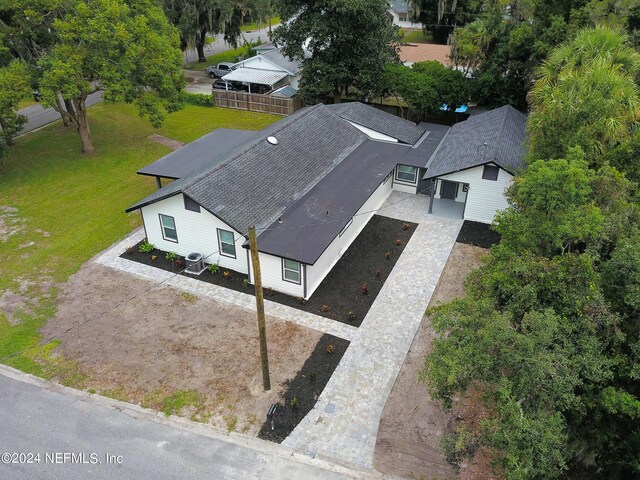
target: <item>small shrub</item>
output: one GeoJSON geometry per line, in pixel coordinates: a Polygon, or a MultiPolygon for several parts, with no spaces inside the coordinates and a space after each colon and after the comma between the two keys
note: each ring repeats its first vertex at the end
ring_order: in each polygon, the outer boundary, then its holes
{"type": "Polygon", "coordinates": [[[181,267],[183,266],[183,262],[180,258],[174,260],[174,265],[177,267],[181,267]]]}
{"type": "Polygon", "coordinates": [[[223,271],[223,279],[228,280],[232,277],[231,272],[227,271],[223,271]]]}
{"type": "Polygon", "coordinates": [[[273,296],[275,295],[275,291],[272,289],[274,288],[268,287],[266,290],[267,295],[269,296],[273,296]]]}
{"type": "Polygon", "coordinates": [[[174,252],[167,252],[165,256],[166,259],[170,261],[176,261],[178,258],[178,254],[174,252]]]}
{"type": "Polygon", "coordinates": [[[389,260],[392,254],[389,250],[388,253],[387,251],[384,255],[387,260],[389,260]]]}
{"type": "Polygon", "coordinates": [[[368,284],[365,283],[360,287],[363,294],[366,295],[369,293],[369,289],[368,284]]]}
{"type": "Polygon", "coordinates": [[[249,283],[248,279],[244,279],[243,281],[243,285],[246,289],[249,285],[249,283]]]}
{"type": "Polygon", "coordinates": [[[127,255],[131,255],[133,254],[135,250],[134,251],[134,247],[130,246],[128,248],[127,246],[126,253],[127,255]]]}
{"type": "Polygon", "coordinates": [[[198,106],[210,107],[215,105],[214,99],[212,95],[202,94],[196,94],[187,92],[183,92],[181,96],[182,102],[188,104],[198,106]]]}
{"type": "Polygon", "coordinates": [[[325,313],[327,313],[329,310],[329,305],[325,304],[324,303],[321,307],[321,311],[325,313]]]}
{"type": "Polygon", "coordinates": [[[347,319],[347,320],[351,322],[351,321],[355,320],[356,315],[354,311],[353,310],[349,310],[346,315],[347,319]]]}
{"type": "Polygon", "coordinates": [[[149,253],[155,249],[154,245],[145,240],[144,242],[140,244],[139,248],[139,252],[144,253],[149,253]]]}
{"type": "Polygon", "coordinates": [[[405,231],[409,230],[410,226],[408,223],[403,223],[402,228],[405,231]]]}
{"type": "Polygon", "coordinates": [[[325,348],[326,353],[328,354],[332,354],[335,350],[335,346],[332,344],[327,344],[325,348]]]}
{"type": "Polygon", "coordinates": [[[306,304],[306,299],[305,301],[304,297],[297,297],[297,299],[298,303],[302,305],[306,304]]]}
{"type": "Polygon", "coordinates": [[[381,271],[379,268],[375,270],[374,273],[375,278],[380,278],[381,276],[381,271]]]}
{"type": "Polygon", "coordinates": [[[152,261],[155,261],[157,259],[157,255],[153,255],[150,257],[152,261]]]}
{"type": "Polygon", "coordinates": [[[291,398],[289,403],[292,409],[297,409],[298,407],[298,400],[296,396],[295,396],[291,398]]]}
{"type": "Polygon", "coordinates": [[[217,263],[215,263],[208,265],[207,268],[209,272],[214,274],[219,272],[219,267],[217,263]]]}
{"type": "Polygon", "coordinates": [[[402,241],[401,239],[397,239],[395,242],[396,246],[400,246],[402,245],[402,241]]]}
{"type": "Polygon", "coordinates": [[[309,380],[311,381],[315,381],[316,377],[316,372],[312,372],[314,371],[310,372],[309,376],[309,380]]]}

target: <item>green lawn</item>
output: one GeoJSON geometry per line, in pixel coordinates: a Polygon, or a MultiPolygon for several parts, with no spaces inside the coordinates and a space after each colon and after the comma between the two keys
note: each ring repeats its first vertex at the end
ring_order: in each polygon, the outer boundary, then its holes
{"type": "MultiPolygon", "coordinates": [[[[19,232],[0,243],[0,263],[2,267],[0,278],[0,293],[9,289],[15,291],[27,280],[39,281],[43,277],[50,277],[54,283],[63,282],[87,260],[127,234],[140,223],[139,214],[125,214],[124,209],[155,189],[154,179],[135,175],[136,170],[168,153],[168,148],[149,140],[148,136],[155,132],[187,143],[218,127],[259,129],[281,118],[271,115],[208,107],[189,106],[170,115],[161,129],[156,130],[138,116],[135,107],[120,104],[114,105],[100,104],[90,108],[90,122],[96,154],[84,157],[80,152],[80,142],[75,129],[63,127],[59,122],[42,130],[18,138],[0,164],[0,207],[17,207],[19,232]]],[[[49,300],[33,290],[34,314],[23,315],[19,324],[11,326],[4,314],[0,313],[0,358],[40,340],[38,329],[55,313],[55,290],[49,300]]],[[[30,373],[45,375],[42,366],[34,361],[32,352],[6,362],[30,373]]]]}
{"type": "Polygon", "coordinates": [[[207,58],[207,62],[199,63],[201,62],[193,62],[185,66],[186,70],[204,71],[205,68],[210,65],[216,65],[221,62],[237,62],[239,56],[247,56],[249,49],[247,46],[243,46],[236,49],[230,50],[213,55],[207,58]]]}
{"type": "Polygon", "coordinates": [[[25,97],[19,102],[18,106],[18,110],[21,109],[22,109],[35,104],[36,103],[34,99],[31,97],[25,97]]]}
{"type": "MultiPolygon", "coordinates": [[[[246,24],[241,26],[241,31],[243,32],[260,30],[264,29],[268,29],[269,25],[269,21],[259,22],[259,25],[257,22],[246,24]]],[[[271,17],[271,25],[273,26],[278,24],[282,21],[279,16],[271,17]]]]}
{"type": "Polygon", "coordinates": [[[403,42],[408,43],[432,43],[431,35],[425,35],[424,30],[412,30],[402,29],[403,38],[403,42]]]}

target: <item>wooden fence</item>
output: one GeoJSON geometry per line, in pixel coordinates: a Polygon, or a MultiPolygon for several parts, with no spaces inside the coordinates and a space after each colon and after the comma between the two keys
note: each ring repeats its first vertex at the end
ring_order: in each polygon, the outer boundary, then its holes
{"type": "Polygon", "coordinates": [[[302,101],[298,98],[282,98],[259,94],[253,94],[241,92],[220,90],[212,92],[215,100],[215,105],[221,107],[282,115],[289,115],[302,108],[302,101]]]}

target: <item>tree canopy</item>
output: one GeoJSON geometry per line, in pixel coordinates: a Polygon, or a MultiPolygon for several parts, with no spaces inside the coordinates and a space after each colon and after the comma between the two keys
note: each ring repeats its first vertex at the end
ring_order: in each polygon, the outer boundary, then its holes
{"type": "Polygon", "coordinates": [[[300,93],[304,98],[311,99],[333,94],[334,101],[338,102],[342,93],[352,87],[356,88],[363,98],[372,97],[380,90],[380,77],[386,64],[398,60],[399,31],[393,24],[386,0],[279,0],[278,9],[283,22],[273,33],[273,41],[283,47],[283,53],[291,58],[301,59],[303,67],[300,85],[300,93]]]}
{"type": "Polygon", "coordinates": [[[435,61],[415,62],[411,67],[397,64],[388,64],[385,71],[384,80],[387,92],[400,96],[423,118],[440,112],[440,108],[445,104],[454,109],[466,103],[469,97],[467,80],[462,72],[445,66],[435,61]]]}
{"type": "Polygon", "coordinates": [[[79,1],[73,11],[53,22],[53,30],[57,36],[54,46],[37,63],[42,73],[39,84],[44,103],[54,108],[76,126],[81,138],[83,153],[93,152],[85,102],[88,95],[100,87],[106,100],[135,103],[139,106],[141,115],[147,116],[154,125],[159,125],[162,121],[161,105],[166,109],[176,108],[184,81],[181,69],[182,58],[178,46],[178,36],[174,28],[169,25],[163,12],[152,0],[143,0],[128,4],[122,0],[92,0],[91,2],[79,1]],[[57,100],[59,94],[73,105],[70,111],[63,109],[57,100]]]}
{"type": "Polygon", "coordinates": [[[8,145],[11,145],[13,137],[19,132],[26,121],[26,117],[17,113],[18,105],[20,101],[31,93],[29,82],[29,73],[26,64],[19,60],[14,60],[4,67],[0,67],[0,125],[2,128],[2,136],[8,145]]]}
{"type": "Polygon", "coordinates": [[[629,478],[640,474],[637,455],[640,444],[640,392],[638,301],[638,212],[630,197],[630,184],[612,167],[591,171],[580,148],[570,150],[567,158],[533,162],[522,176],[517,177],[507,193],[510,207],[497,216],[495,228],[503,236],[499,245],[493,247],[485,265],[466,279],[467,297],[431,311],[433,324],[439,335],[421,373],[431,386],[433,395],[456,409],[456,418],[443,444],[450,461],[459,463],[468,456],[472,465],[481,451],[505,479],[520,479],[582,477],[629,478]],[[482,422],[477,420],[476,408],[483,412],[482,422]]]}
{"type": "Polygon", "coordinates": [[[600,26],[581,30],[573,40],[554,49],[547,60],[537,69],[537,80],[529,95],[532,109],[527,126],[532,158],[548,159],[564,155],[567,147],[581,146],[592,163],[601,155],[619,144],[630,140],[634,126],[640,118],[640,94],[635,78],[640,68],[640,55],[628,43],[628,35],[620,31],[600,26]]]}

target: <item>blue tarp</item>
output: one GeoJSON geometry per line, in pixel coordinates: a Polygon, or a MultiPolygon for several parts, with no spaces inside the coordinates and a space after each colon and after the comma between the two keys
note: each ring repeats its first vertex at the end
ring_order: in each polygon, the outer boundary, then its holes
{"type": "MultiPolygon", "coordinates": [[[[455,113],[464,113],[468,110],[468,106],[467,105],[463,105],[455,109],[455,113]]],[[[449,110],[449,108],[447,104],[442,104],[440,108],[440,110],[447,111],[449,110]]]]}

